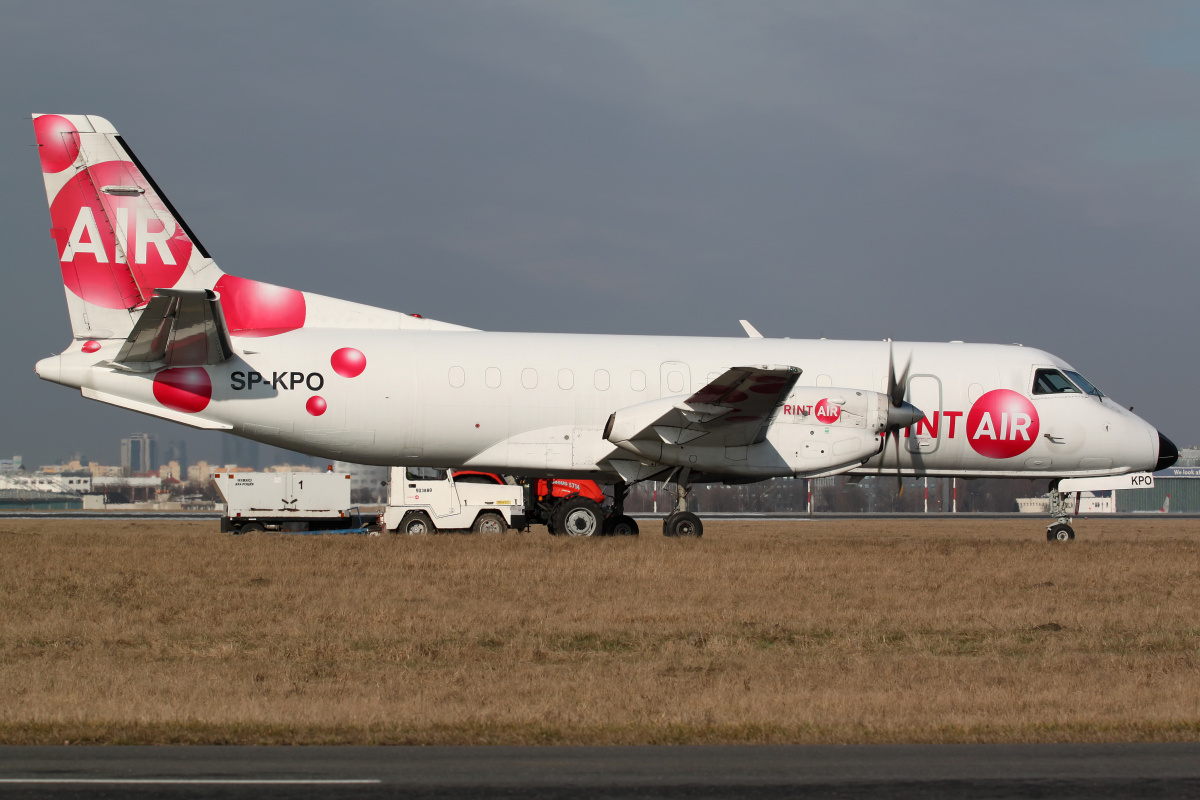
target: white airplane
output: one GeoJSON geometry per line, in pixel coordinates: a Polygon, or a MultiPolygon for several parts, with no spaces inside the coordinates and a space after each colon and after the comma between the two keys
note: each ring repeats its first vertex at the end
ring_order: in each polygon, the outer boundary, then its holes
{"type": "MultiPolygon", "coordinates": [[[[616,517],[622,518],[627,485],[646,479],[666,480],[681,488],[677,509],[663,520],[667,535],[701,535],[703,523],[686,508],[686,487],[696,482],[747,482],[782,476],[866,475],[1049,478],[1126,476],[1169,467],[1179,451],[1153,427],[1107,397],[1064,361],[1042,350],[1014,345],[767,339],[746,322],[747,338],[491,333],[224,274],[108,120],[90,115],[34,115],[34,124],[73,334],[69,347],[35,366],[40,378],[81,390],[85,397],[198,428],[223,431],[302,453],[376,465],[455,466],[529,476],[584,476],[615,486],[616,517]]],[[[1057,491],[1051,538],[1073,538],[1066,503],[1057,491]]],[[[568,526],[570,533],[598,533],[603,522],[590,507],[568,526]]]]}

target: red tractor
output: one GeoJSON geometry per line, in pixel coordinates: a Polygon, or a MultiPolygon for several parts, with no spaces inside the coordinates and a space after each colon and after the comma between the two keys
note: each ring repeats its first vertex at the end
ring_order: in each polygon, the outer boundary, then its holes
{"type": "MultiPolygon", "coordinates": [[[[525,487],[525,509],[527,522],[544,524],[552,535],[588,536],[603,535],[639,535],[637,522],[623,513],[624,496],[614,498],[611,506],[604,505],[609,499],[599,485],[593,481],[584,479],[549,478],[545,479],[520,479],[516,482],[525,487]]],[[[471,481],[507,483],[501,476],[491,473],[466,470],[453,470],[455,482],[471,481]]]]}

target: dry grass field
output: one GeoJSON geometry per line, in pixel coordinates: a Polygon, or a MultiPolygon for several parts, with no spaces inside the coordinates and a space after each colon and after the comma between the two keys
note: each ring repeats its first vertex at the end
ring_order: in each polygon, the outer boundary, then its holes
{"type": "Polygon", "coordinates": [[[959,521],[712,522],[702,541],[664,539],[650,522],[641,538],[574,541],[545,535],[385,537],[226,536],[214,523],[0,521],[0,743],[108,742],[113,743],[586,743],[1103,741],[1200,739],[1200,522],[1149,517],[1144,520],[1082,520],[1079,541],[1066,545],[1045,543],[1042,519],[959,521]]]}

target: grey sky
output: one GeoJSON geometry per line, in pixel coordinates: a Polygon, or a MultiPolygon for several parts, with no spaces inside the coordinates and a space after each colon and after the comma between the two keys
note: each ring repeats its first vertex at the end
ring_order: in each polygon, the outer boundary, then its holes
{"type": "MultiPolygon", "coordinates": [[[[1189,402],[1200,390],[1189,335],[1200,284],[1200,14],[1193,5],[1145,3],[850,3],[558,2],[73,4],[0,1],[0,261],[9,289],[0,295],[6,340],[0,447],[42,464],[77,451],[114,462],[119,437],[137,429],[183,439],[184,429],[97,404],[34,377],[33,361],[67,344],[69,332],[29,113],[98,113],[115,123],[224,270],[236,274],[489,329],[739,335],[742,316],[773,336],[1021,342],[1054,351],[1183,445],[1200,440],[1189,402]]],[[[192,457],[218,454],[215,435],[188,434],[192,457]]]]}

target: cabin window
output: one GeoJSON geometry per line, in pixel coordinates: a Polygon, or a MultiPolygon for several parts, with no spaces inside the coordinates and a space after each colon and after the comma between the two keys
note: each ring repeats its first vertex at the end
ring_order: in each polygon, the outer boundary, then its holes
{"type": "Polygon", "coordinates": [[[488,388],[494,389],[500,387],[501,383],[501,372],[499,368],[494,367],[490,367],[485,370],[485,383],[488,388]]]}
{"type": "Polygon", "coordinates": [[[567,390],[571,389],[573,386],[573,374],[571,370],[567,369],[561,369],[558,374],[558,384],[560,389],[567,390]]]}
{"type": "Polygon", "coordinates": [[[645,390],[646,386],[646,374],[642,371],[636,370],[630,373],[630,386],[632,390],[640,392],[645,390]]]}
{"type": "Polygon", "coordinates": [[[1044,395],[1080,393],[1078,388],[1060,371],[1052,369],[1038,369],[1035,374],[1033,385],[1033,395],[1044,395]]]}
{"type": "Polygon", "coordinates": [[[595,372],[594,381],[596,390],[605,391],[609,389],[610,385],[610,373],[606,370],[600,369],[595,372]]]}
{"type": "Polygon", "coordinates": [[[537,372],[534,368],[526,368],[522,371],[521,378],[522,386],[527,389],[535,389],[538,381],[537,372]]]}
{"type": "Polygon", "coordinates": [[[412,481],[422,480],[429,481],[442,481],[446,479],[446,470],[426,467],[406,467],[406,479],[412,481]]]}
{"type": "Polygon", "coordinates": [[[459,366],[453,366],[449,369],[448,378],[450,385],[454,388],[462,388],[465,384],[465,369],[459,366]]]}

